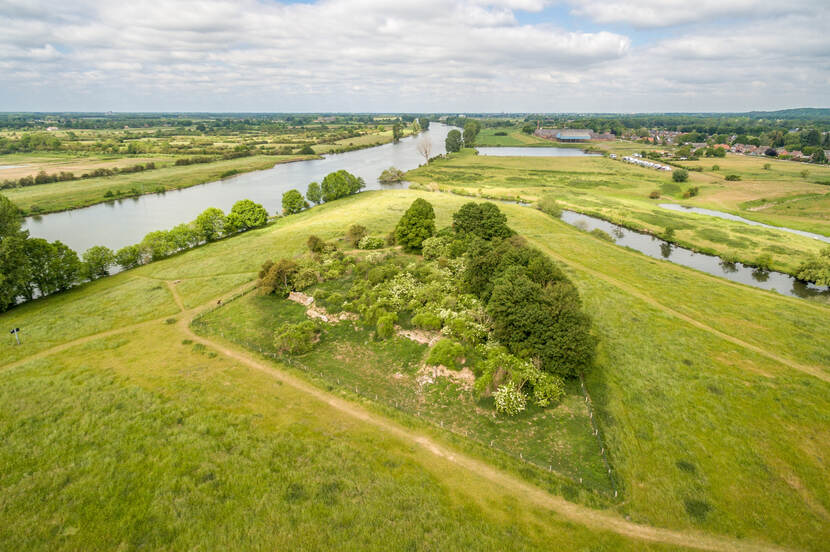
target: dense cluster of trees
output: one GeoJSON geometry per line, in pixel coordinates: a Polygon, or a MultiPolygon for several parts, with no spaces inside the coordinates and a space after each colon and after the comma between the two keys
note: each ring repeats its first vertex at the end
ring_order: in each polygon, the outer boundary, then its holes
{"type": "MultiPolygon", "coordinates": [[[[292,291],[312,291],[315,303],[334,314],[344,310],[358,315],[362,324],[375,331],[375,339],[384,339],[394,334],[395,323],[407,324],[423,330],[440,331],[443,337],[430,351],[427,362],[457,369],[470,365],[477,377],[474,391],[481,397],[492,397],[496,410],[507,415],[519,413],[530,402],[542,408],[559,400],[564,392],[564,379],[576,376],[592,367],[596,346],[590,318],[584,313],[576,287],[548,256],[529,246],[508,227],[505,215],[492,203],[467,203],[453,215],[453,226],[435,232],[433,207],[421,198],[413,202],[396,225],[394,240],[408,252],[422,251],[424,261],[412,264],[411,258],[389,251],[372,253],[363,260],[343,253],[334,245],[311,235],[308,240],[309,254],[300,258],[266,262],[260,274],[260,292],[285,297],[292,291]],[[315,285],[348,275],[352,283],[348,293],[328,292],[315,285]]],[[[275,333],[275,344],[286,354],[301,354],[310,350],[321,336],[319,326],[305,323],[281,325],[275,333]]],[[[362,225],[351,225],[346,236],[347,243],[360,247],[372,238],[362,225]]]]}
{"type": "Polygon", "coordinates": [[[210,208],[201,213],[192,223],[178,225],[167,231],[149,232],[139,244],[125,246],[116,252],[104,246],[93,246],[81,256],[60,241],[50,242],[40,238],[33,238],[21,229],[20,210],[10,201],[0,194],[0,313],[18,303],[68,289],[82,282],[106,276],[114,266],[129,269],[220,238],[265,225],[269,216],[264,207],[249,200],[238,201],[226,216],[220,209],[210,208]]]}

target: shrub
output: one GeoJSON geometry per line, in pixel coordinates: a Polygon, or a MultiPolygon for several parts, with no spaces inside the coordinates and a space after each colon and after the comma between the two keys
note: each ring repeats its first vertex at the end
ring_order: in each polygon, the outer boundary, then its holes
{"type": "Polygon", "coordinates": [[[238,201],[234,204],[226,219],[226,225],[230,230],[238,232],[266,225],[268,217],[267,212],[263,206],[247,199],[238,201]]]}
{"type": "Polygon", "coordinates": [[[661,194],[659,190],[654,190],[649,194],[649,198],[652,199],[660,199],[661,195],[661,194]]]}
{"type": "Polygon", "coordinates": [[[714,171],[718,171],[720,170],[720,166],[716,164],[712,166],[711,170],[714,171]]]}
{"type": "Polygon", "coordinates": [[[771,170],[772,166],[770,163],[766,163],[763,165],[763,169],[766,170],[771,170]]]}
{"type": "Polygon", "coordinates": [[[402,245],[407,251],[417,251],[421,249],[423,241],[432,236],[435,231],[435,214],[432,205],[428,202],[418,197],[410,206],[399,221],[395,229],[395,237],[396,243],[402,245]]]}
{"type": "Polygon", "coordinates": [[[460,369],[461,365],[460,360],[463,356],[464,350],[463,346],[449,339],[442,339],[433,346],[428,355],[427,364],[432,365],[441,365],[453,369],[460,369]]]}
{"type": "Polygon", "coordinates": [[[378,179],[382,183],[394,183],[403,181],[405,176],[404,172],[394,167],[389,167],[388,169],[384,170],[381,174],[378,179]]]}
{"type": "Polygon", "coordinates": [[[754,265],[759,268],[766,271],[770,270],[773,260],[770,254],[765,253],[761,255],[755,260],[754,265]]]}
{"type": "Polygon", "coordinates": [[[738,181],[742,180],[740,175],[732,174],[728,174],[730,175],[726,175],[725,180],[728,181],[738,181]]]}
{"type": "Polygon", "coordinates": [[[324,247],[325,243],[322,239],[315,235],[310,235],[307,240],[307,246],[310,251],[317,253],[322,252],[324,247]]]}
{"type": "Polygon", "coordinates": [[[688,171],[684,169],[675,169],[672,173],[672,178],[674,182],[684,182],[688,180],[688,171]]]}
{"type": "Polygon", "coordinates": [[[298,291],[302,291],[315,284],[318,283],[318,276],[316,271],[311,268],[307,267],[299,270],[294,279],[294,289],[298,291]]]}
{"type": "Polygon", "coordinates": [[[590,232],[590,234],[596,237],[605,241],[614,242],[613,237],[601,229],[597,228],[590,232]]]}
{"type": "Polygon", "coordinates": [[[368,230],[364,226],[357,224],[352,224],[348,229],[345,235],[346,242],[352,245],[355,245],[359,243],[361,239],[368,235],[368,230]]]}
{"type": "Polygon", "coordinates": [[[492,394],[495,402],[496,412],[509,416],[515,416],[526,409],[526,398],[524,394],[518,390],[513,382],[509,382],[501,386],[492,394]]]}
{"type": "Polygon", "coordinates": [[[385,339],[394,335],[394,325],[397,317],[393,314],[386,314],[380,317],[379,317],[376,325],[377,337],[381,339],[385,339]]]}
{"type": "Polygon", "coordinates": [[[275,332],[274,344],[280,353],[294,355],[303,354],[312,351],[316,338],[320,331],[319,326],[313,321],[308,320],[294,324],[288,323],[282,324],[275,332]]]}
{"type": "Polygon", "coordinates": [[[555,218],[561,218],[562,210],[555,198],[551,195],[544,195],[536,202],[536,207],[543,212],[555,218]]]}
{"type": "Polygon", "coordinates": [[[429,260],[433,260],[441,257],[445,257],[449,255],[449,243],[447,239],[442,237],[435,236],[427,239],[422,242],[422,253],[425,259],[429,260]]]}
{"type": "Polygon", "coordinates": [[[369,250],[380,249],[384,247],[385,241],[383,238],[367,236],[364,236],[358,243],[358,249],[369,250]]]}
{"type": "Polygon", "coordinates": [[[533,389],[534,404],[540,407],[546,407],[561,400],[565,393],[564,381],[559,377],[539,370],[535,370],[529,379],[533,389]]]}
{"type": "Polygon", "coordinates": [[[412,319],[412,325],[423,330],[440,330],[442,326],[442,320],[436,315],[429,312],[418,312],[412,319]]]}
{"type": "Polygon", "coordinates": [[[291,189],[284,193],[282,197],[282,212],[286,215],[296,214],[309,207],[309,203],[306,201],[301,193],[295,189],[291,189]]]}

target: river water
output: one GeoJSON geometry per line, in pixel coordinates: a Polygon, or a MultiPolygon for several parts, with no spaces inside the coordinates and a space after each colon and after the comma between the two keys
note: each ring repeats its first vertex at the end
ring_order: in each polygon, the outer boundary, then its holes
{"type": "Polygon", "coordinates": [[[814,233],[785,227],[770,225],[720,211],[677,204],[658,204],[662,208],[677,211],[688,212],[741,222],[749,225],[756,226],[783,231],[811,238],[830,243],[830,237],[814,233]]]}
{"type": "Polygon", "coordinates": [[[452,127],[438,123],[431,123],[429,130],[417,136],[405,138],[399,142],[340,154],[325,155],[323,159],[281,164],[269,169],[246,173],[221,180],[161,194],[152,194],[117,200],[84,208],[26,218],[24,226],[32,236],[61,241],[80,254],[94,245],[103,245],[115,250],[124,246],[140,242],[148,232],[172,228],[177,224],[190,221],[208,207],[218,207],[227,213],[235,202],[241,199],[250,199],[263,205],[271,213],[280,212],[282,193],[294,187],[304,194],[310,181],[320,181],[329,173],[342,169],[364,178],[367,189],[393,188],[404,185],[381,185],[377,180],[383,170],[392,166],[404,171],[415,168],[424,162],[423,156],[417,151],[420,140],[428,139],[432,146],[431,157],[445,153],[445,137],[452,127]]]}
{"type": "Polygon", "coordinates": [[[570,211],[563,211],[561,219],[567,223],[588,231],[598,228],[612,236],[616,244],[636,250],[650,257],[665,260],[730,280],[758,288],[775,291],[784,295],[801,298],[820,297],[830,297],[830,289],[802,282],[787,274],[775,271],[765,271],[738,263],[726,263],[716,256],[700,253],[675,245],[651,235],[634,231],[598,218],[570,211]]]}

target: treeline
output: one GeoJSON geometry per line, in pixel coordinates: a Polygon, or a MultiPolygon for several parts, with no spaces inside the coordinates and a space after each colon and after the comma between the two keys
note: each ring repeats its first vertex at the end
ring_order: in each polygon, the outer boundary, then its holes
{"type": "Polygon", "coordinates": [[[208,208],[192,222],[178,225],[170,230],[149,232],[139,244],[125,246],[116,252],[104,246],[93,246],[81,256],[60,241],[50,242],[40,238],[33,238],[21,229],[21,218],[19,210],[11,201],[0,195],[0,313],[19,303],[68,289],[81,283],[108,275],[112,268],[130,269],[209,242],[265,225],[269,216],[263,206],[250,200],[237,201],[226,216],[219,208],[208,208]]]}
{"type": "Polygon", "coordinates": [[[118,167],[110,168],[99,168],[77,177],[74,173],[62,171],[60,173],[48,174],[42,170],[34,177],[30,175],[16,180],[7,179],[0,183],[0,189],[5,189],[57,182],[80,180],[81,179],[111,176],[141,172],[156,169],[156,164],[151,162],[119,168],[118,167]]]}
{"type": "Polygon", "coordinates": [[[319,183],[313,182],[308,185],[305,197],[296,189],[289,190],[282,195],[282,213],[288,215],[297,213],[314,205],[332,201],[357,193],[365,187],[365,180],[344,170],[340,170],[329,174],[319,183]]]}

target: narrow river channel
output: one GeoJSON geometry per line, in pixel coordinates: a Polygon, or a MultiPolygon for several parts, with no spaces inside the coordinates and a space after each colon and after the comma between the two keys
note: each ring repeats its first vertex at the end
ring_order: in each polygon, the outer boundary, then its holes
{"type": "Polygon", "coordinates": [[[364,178],[368,190],[395,187],[380,184],[377,179],[383,170],[392,166],[404,171],[413,169],[425,161],[417,149],[418,142],[426,137],[432,144],[432,156],[445,153],[445,138],[452,127],[438,123],[431,123],[428,131],[417,136],[405,138],[398,142],[346,153],[326,155],[322,159],[281,164],[269,169],[246,173],[229,178],[162,194],[152,194],[123,199],[74,210],[30,217],[25,220],[24,227],[32,236],[44,238],[50,241],[60,240],[80,254],[95,245],[103,245],[113,249],[140,242],[147,233],[156,230],[166,230],[180,223],[191,221],[207,207],[217,207],[227,212],[235,202],[241,199],[250,199],[264,205],[270,214],[281,210],[282,193],[294,187],[304,194],[310,181],[320,181],[328,173],[343,169],[364,178]]]}

